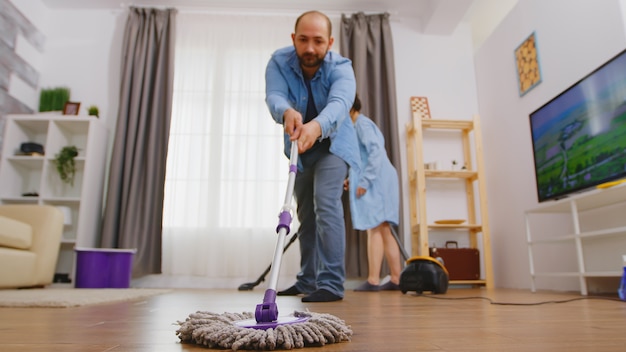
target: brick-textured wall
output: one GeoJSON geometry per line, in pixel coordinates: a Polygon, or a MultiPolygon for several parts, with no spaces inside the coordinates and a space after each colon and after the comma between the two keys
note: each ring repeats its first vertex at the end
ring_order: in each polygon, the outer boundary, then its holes
{"type": "Polygon", "coordinates": [[[37,91],[38,87],[39,77],[39,72],[16,53],[16,43],[19,34],[30,43],[33,47],[42,52],[45,44],[45,37],[9,0],[0,0],[0,149],[2,145],[2,140],[4,133],[5,115],[13,113],[33,113],[32,109],[15,98],[9,95],[9,89],[11,82],[11,74],[16,75],[27,84],[37,91]]]}

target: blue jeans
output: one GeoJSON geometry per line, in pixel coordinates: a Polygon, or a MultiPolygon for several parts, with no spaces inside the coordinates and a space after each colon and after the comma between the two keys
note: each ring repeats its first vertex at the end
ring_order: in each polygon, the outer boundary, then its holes
{"type": "Polygon", "coordinates": [[[300,224],[298,233],[301,258],[301,270],[297,277],[296,288],[301,292],[310,293],[318,289],[324,289],[342,297],[344,296],[345,266],[345,227],[342,200],[343,182],[347,175],[348,167],[344,160],[324,150],[312,165],[304,165],[304,171],[297,174],[294,188],[297,205],[297,213],[300,224]]]}

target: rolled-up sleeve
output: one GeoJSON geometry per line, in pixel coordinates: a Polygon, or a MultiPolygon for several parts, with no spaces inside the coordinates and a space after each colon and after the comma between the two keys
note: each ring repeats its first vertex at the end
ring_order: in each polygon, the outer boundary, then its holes
{"type": "Polygon", "coordinates": [[[266,88],[266,103],[272,117],[277,123],[282,124],[283,122],[283,117],[284,113],[287,109],[292,107],[288,100],[289,93],[289,89],[287,81],[280,69],[276,60],[272,56],[266,68],[265,78],[266,88]]]}
{"type": "Polygon", "coordinates": [[[350,60],[344,59],[335,66],[329,73],[328,79],[330,84],[330,89],[326,106],[324,107],[315,120],[319,122],[322,130],[322,134],[321,138],[326,138],[341,125],[344,119],[349,116],[349,111],[352,106],[356,92],[356,83],[353,68],[350,60]]]}

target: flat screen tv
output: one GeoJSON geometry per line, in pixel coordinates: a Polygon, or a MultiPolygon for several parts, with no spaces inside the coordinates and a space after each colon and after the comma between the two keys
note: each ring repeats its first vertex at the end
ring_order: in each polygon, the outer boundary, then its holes
{"type": "Polygon", "coordinates": [[[558,199],[574,193],[589,189],[603,183],[626,177],[626,49],[530,114],[530,123],[538,198],[539,202],[558,199]]]}

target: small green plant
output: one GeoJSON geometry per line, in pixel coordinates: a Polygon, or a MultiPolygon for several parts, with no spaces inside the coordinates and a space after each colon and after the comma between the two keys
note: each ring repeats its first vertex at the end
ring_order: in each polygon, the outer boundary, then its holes
{"type": "Polygon", "coordinates": [[[99,117],[99,109],[96,105],[92,105],[88,107],[88,115],[93,116],[99,117]]]}
{"type": "Polygon", "coordinates": [[[69,101],[70,97],[70,89],[66,87],[56,87],[58,88],[42,89],[40,95],[39,110],[40,112],[55,111],[61,111],[64,109],[65,103],[69,101]]]}
{"type": "Polygon", "coordinates": [[[75,146],[64,146],[55,156],[56,168],[62,181],[73,186],[76,170],[75,157],[78,156],[78,148],[75,146]]]}

